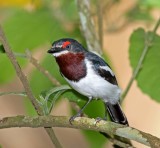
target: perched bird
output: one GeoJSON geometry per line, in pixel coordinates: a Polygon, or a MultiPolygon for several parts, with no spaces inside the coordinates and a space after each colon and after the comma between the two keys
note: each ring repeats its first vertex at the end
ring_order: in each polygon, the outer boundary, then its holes
{"type": "Polygon", "coordinates": [[[60,71],[62,75],[70,85],[71,87],[81,94],[88,97],[88,101],[82,108],[78,113],[70,118],[70,121],[74,120],[76,117],[81,116],[82,113],[86,106],[90,103],[92,99],[96,99],[99,98],[103,101],[105,105],[106,111],[108,111],[112,121],[118,123],[126,125],[128,125],[128,123],[127,119],[120,106],[119,102],[121,91],[117,83],[116,77],[110,67],[101,57],[94,53],[88,51],[77,41],[73,39],[68,38],[64,38],[53,42],[51,49],[47,51],[54,56],[59,67],[60,71]]]}

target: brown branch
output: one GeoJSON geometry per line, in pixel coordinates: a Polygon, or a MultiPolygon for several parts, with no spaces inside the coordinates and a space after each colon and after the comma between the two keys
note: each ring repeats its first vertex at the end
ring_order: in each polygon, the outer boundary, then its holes
{"type": "Polygon", "coordinates": [[[39,114],[43,113],[42,112],[42,111],[37,101],[36,102],[36,98],[32,95],[32,92],[30,88],[26,77],[22,71],[20,66],[17,61],[13,53],[10,48],[6,38],[2,30],[2,28],[0,28],[0,40],[4,47],[5,51],[13,66],[17,74],[17,75],[21,81],[23,85],[25,90],[26,90],[26,93],[33,105],[38,113],[39,114]]]}
{"type": "MultiPolygon", "coordinates": [[[[12,64],[17,74],[17,75],[21,81],[24,88],[28,97],[32,103],[32,104],[34,107],[36,111],[39,115],[43,115],[43,112],[38,103],[36,100],[36,98],[34,97],[29,85],[28,81],[26,77],[22,71],[20,66],[16,59],[14,54],[10,48],[4,33],[0,25],[0,40],[3,45],[4,48],[6,53],[12,64]]],[[[52,141],[56,146],[57,147],[61,148],[61,146],[59,142],[55,136],[55,135],[52,129],[50,127],[50,131],[47,127],[47,129],[45,129],[48,134],[50,137],[52,141]],[[56,145],[57,144],[59,145],[56,145]]]]}
{"type": "Polygon", "coordinates": [[[87,43],[88,49],[91,51],[98,52],[96,53],[102,54],[102,51],[101,46],[98,39],[97,38],[97,34],[96,34],[94,22],[91,16],[92,16],[90,10],[90,4],[89,0],[77,0],[77,4],[80,20],[81,24],[81,28],[87,43]]]}
{"type": "Polygon", "coordinates": [[[29,50],[26,50],[26,56],[33,65],[43,74],[54,84],[57,86],[60,86],[60,82],[53,77],[46,69],[39,64],[38,60],[34,58],[31,54],[29,50]]]}
{"type": "Polygon", "coordinates": [[[59,86],[60,86],[60,82],[53,77],[48,71],[49,70],[47,70],[43,67],[42,67],[37,59],[33,57],[30,51],[28,50],[27,49],[25,54],[21,53],[18,53],[14,52],[14,54],[16,57],[27,58],[33,66],[35,66],[37,69],[38,70],[51,81],[54,85],[59,86]]]}
{"type": "Polygon", "coordinates": [[[50,116],[44,116],[30,117],[22,116],[8,117],[0,119],[0,129],[6,128],[19,127],[30,127],[34,128],[41,127],[57,127],[72,128],[79,129],[92,130],[106,133],[112,137],[113,135],[118,136],[132,140],[136,141],[147,146],[149,146],[153,148],[159,148],[160,146],[160,139],[150,134],[146,133],[134,128],[122,125],[107,121],[101,120],[100,122],[96,123],[96,121],[97,120],[84,117],[78,117],[73,121],[72,125],[70,124],[69,119],[68,117],[57,116],[53,116],[49,115],[50,116]]]}

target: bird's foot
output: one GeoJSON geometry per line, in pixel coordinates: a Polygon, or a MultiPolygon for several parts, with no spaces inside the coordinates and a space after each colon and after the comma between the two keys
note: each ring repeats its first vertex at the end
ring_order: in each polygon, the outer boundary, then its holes
{"type": "Polygon", "coordinates": [[[106,122],[107,118],[105,118],[97,117],[95,120],[94,124],[96,125],[98,123],[102,120],[105,120],[106,122]]]}
{"type": "Polygon", "coordinates": [[[81,111],[80,113],[79,111],[76,115],[72,116],[69,120],[70,124],[72,124],[72,123],[75,119],[75,118],[83,116],[82,115],[81,111]]]}

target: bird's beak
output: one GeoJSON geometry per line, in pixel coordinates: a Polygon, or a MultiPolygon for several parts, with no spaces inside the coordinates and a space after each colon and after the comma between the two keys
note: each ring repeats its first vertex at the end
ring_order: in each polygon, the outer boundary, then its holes
{"type": "Polygon", "coordinates": [[[47,52],[51,54],[55,52],[54,49],[55,48],[52,48],[47,51],[47,52]]]}
{"type": "Polygon", "coordinates": [[[47,51],[47,52],[51,54],[56,53],[61,51],[61,49],[56,47],[52,47],[52,48],[47,51]]]}

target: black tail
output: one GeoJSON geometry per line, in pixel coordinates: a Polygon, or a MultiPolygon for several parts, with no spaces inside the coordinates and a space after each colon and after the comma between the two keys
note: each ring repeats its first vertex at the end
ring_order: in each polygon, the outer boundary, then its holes
{"type": "MultiPolygon", "coordinates": [[[[111,104],[107,102],[105,104],[106,111],[107,109],[108,111],[112,121],[116,123],[117,123],[129,126],[127,119],[125,115],[122,110],[120,105],[119,102],[116,104],[111,104]]],[[[132,144],[131,141],[124,138],[123,138],[116,136],[116,140],[117,138],[118,140],[123,142],[124,143],[129,144],[132,148],[132,144]]],[[[105,133],[100,133],[103,134],[106,138],[111,137],[105,133]]],[[[115,145],[114,143],[113,147],[115,148],[119,148],[122,146],[115,145]]]]}
{"type": "Polygon", "coordinates": [[[108,111],[112,121],[116,123],[122,124],[125,125],[129,125],[126,117],[121,108],[120,104],[119,103],[115,104],[111,104],[107,102],[106,101],[105,106],[108,111]]]}

